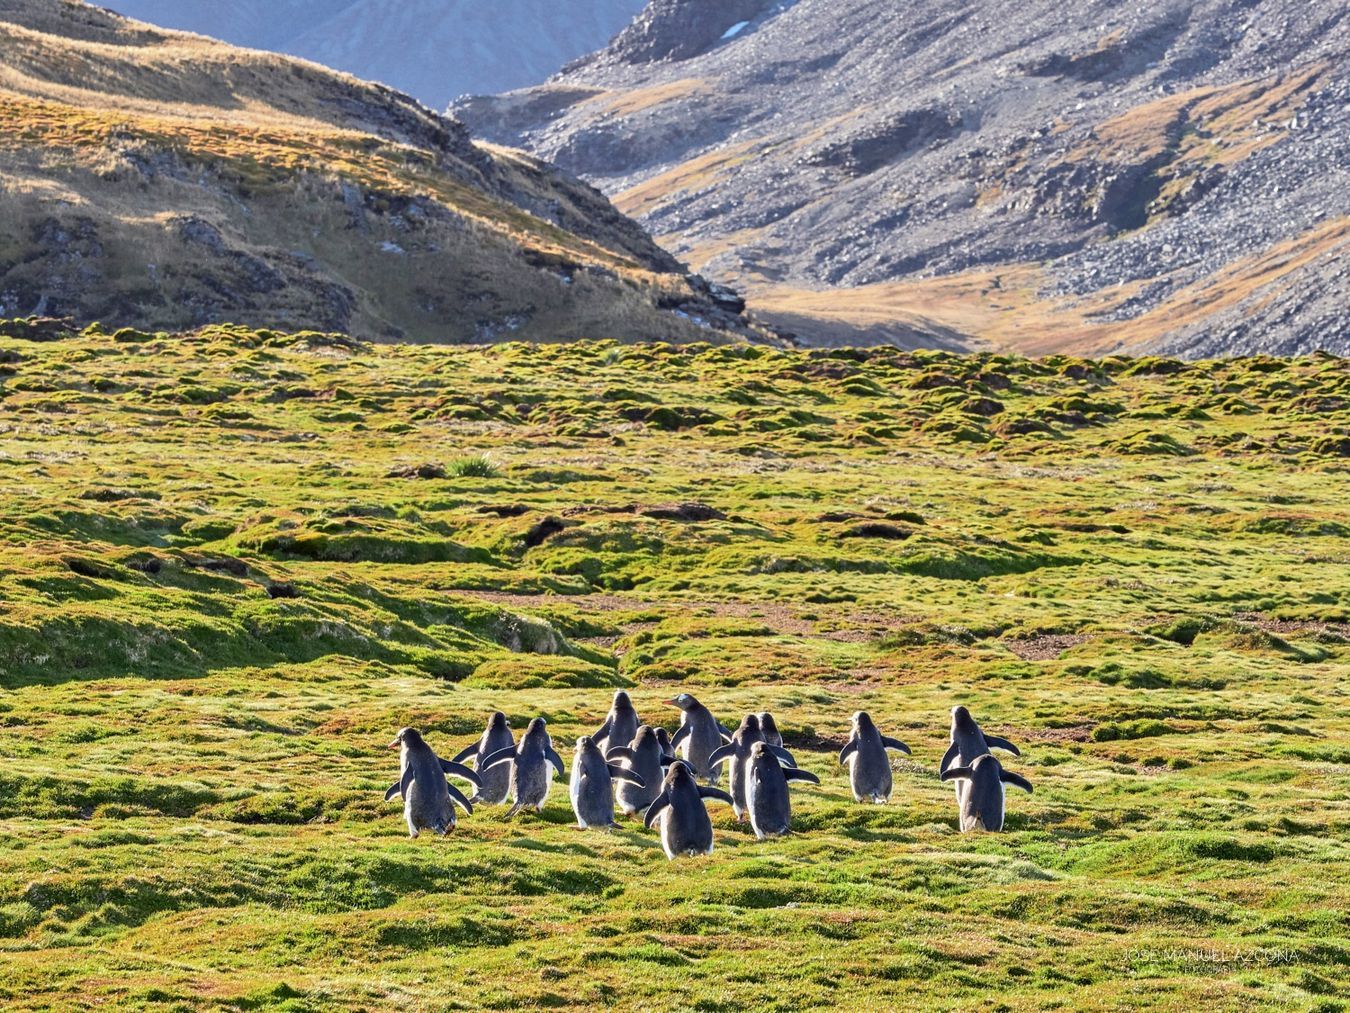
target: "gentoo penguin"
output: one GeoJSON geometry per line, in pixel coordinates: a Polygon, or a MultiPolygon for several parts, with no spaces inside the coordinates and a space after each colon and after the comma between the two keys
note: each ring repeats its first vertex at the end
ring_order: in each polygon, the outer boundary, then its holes
{"type": "Polygon", "coordinates": [[[960,827],[963,832],[976,830],[1001,831],[1004,823],[1006,785],[1010,784],[1032,793],[1032,785],[1022,776],[1003,770],[998,760],[989,753],[974,758],[970,765],[949,767],[940,774],[943,781],[954,780],[957,784],[967,786],[959,808],[960,827]]]}
{"type": "MultiPolygon", "coordinates": [[[[974,721],[966,707],[958,705],[952,709],[951,731],[950,735],[951,743],[941,760],[939,770],[940,774],[953,765],[970,765],[976,757],[991,752],[992,748],[1002,748],[1020,757],[1020,752],[1014,745],[1005,739],[983,733],[979,725],[974,721]]],[[[957,801],[960,805],[969,782],[958,780],[955,787],[957,801]]]]}
{"type": "Polygon", "coordinates": [[[910,755],[911,749],[901,741],[881,735],[867,711],[858,711],[853,714],[850,738],[839,755],[839,763],[848,765],[851,786],[855,801],[861,802],[868,798],[875,803],[887,802],[892,790],[892,772],[886,749],[894,749],[910,755]]]}
{"type": "Polygon", "coordinates": [[[770,712],[759,712],[758,717],[762,734],[765,742],[772,746],[783,747],[783,740],[774,718],[770,712]]]}
{"type": "Polygon", "coordinates": [[[595,827],[606,828],[614,826],[614,782],[634,783],[639,788],[645,787],[645,781],[633,771],[607,761],[590,736],[582,736],[577,739],[570,781],[570,796],[580,829],[595,827]]]}
{"type": "Polygon", "coordinates": [[[660,793],[664,774],[664,768],[675,761],[674,757],[667,754],[662,750],[657,732],[647,725],[641,725],[630,746],[614,746],[605,754],[608,761],[620,764],[640,777],[643,783],[621,780],[615,786],[616,801],[620,809],[627,815],[645,811],[660,793]]]}
{"type": "Polygon", "coordinates": [[[446,780],[446,774],[454,774],[481,788],[481,780],[475,772],[459,763],[440,759],[415,729],[405,727],[398,732],[389,748],[400,748],[400,779],[385,792],[386,802],[400,794],[404,801],[404,814],[412,838],[417,838],[421,829],[431,829],[441,836],[456,826],[454,803],[458,803],[467,813],[472,813],[471,801],[446,780]]]}
{"type": "Polygon", "coordinates": [[[788,834],[790,827],[790,805],[788,781],[799,780],[819,784],[819,778],[811,772],[794,767],[784,767],[772,747],[761,741],[751,746],[746,772],[746,800],[752,828],[759,840],[771,835],[788,834]]]}
{"type": "MultiPolygon", "coordinates": [[[[747,814],[746,791],[746,772],[748,768],[751,748],[755,743],[764,741],[759,715],[752,713],[744,717],[741,724],[733,734],[730,742],[719,747],[708,757],[710,765],[728,761],[729,786],[733,801],[733,809],[738,820],[743,821],[747,814]]],[[[771,750],[784,762],[791,766],[796,765],[790,753],[780,747],[769,746],[771,750]]]]}
{"type": "Polygon", "coordinates": [[[712,798],[731,803],[731,796],[718,788],[698,785],[692,768],[685,761],[677,761],[671,765],[663,783],[661,792],[646,811],[644,823],[649,829],[658,818],[662,821],[660,834],[663,848],[669,860],[684,855],[709,855],[713,849],[712,825],[704,804],[704,799],[712,798]]]}
{"type": "Polygon", "coordinates": [[[541,812],[548,794],[555,771],[557,775],[565,774],[561,759],[554,749],[543,718],[535,718],[529,723],[524,734],[515,748],[505,748],[486,757],[480,769],[485,772],[499,765],[510,764],[510,781],[513,803],[506,815],[508,819],[524,808],[531,807],[541,812]]]}
{"type": "Polygon", "coordinates": [[[477,800],[486,804],[497,804],[505,801],[510,789],[510,770],[503,766],[488,772],[483,769],[484,760],[490,755],[503,749],[514,749],[515,743],[506,715],[498,711],[489,717],[485,731],[477,742],[467,747],[454,757],[455,762],[463,762],[473,756],[482,781],[477,800]]]}
{"type": "Polygon", "coordinates": [[[662,749],[663,755],[673,756],[675,753],[670,734],[664,727],[656,726],[654,729],[658,742],[662,749]]]}
{"type": "Polygon", "coordinates": [[[592,736],[592,740],[599,748],[603,756],[611,746],[629,746],[637,733],[639,723],[638,716],[627,693],[620,689],[614,695],[611,709],[604,723],[592,736]]]}
{"type": "Polygon", "coordinates": [[[677,750],[681,750],[683,757],[692,767],[695,774],[714,784],[720,779],[720,767],[709,762],[709,755],[731,737],[731,733],[715,719],[709,710],[688,693],[682,693],[665,703],[680,708],[683,712],[682,723],[672,739],[672,746],[677,750]]]}

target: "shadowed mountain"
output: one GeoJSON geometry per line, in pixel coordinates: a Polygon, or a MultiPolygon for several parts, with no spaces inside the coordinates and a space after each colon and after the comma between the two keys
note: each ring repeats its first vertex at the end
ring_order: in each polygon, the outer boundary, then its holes
{"type": "Polygon", "coordinates": [[[238,45],[295,55],[398,88],[437,108],[459,95],[500,91],[529,85],[549,77],[570,60],[603,46],[643,8],[643,0],[490,0],[228,0],[105,0],[104,5],[122,14],[162,26],[205,34],[238,45]]]}
{"type": "Polygon", "coordinates": [[[590,336],[715,340],[744,324],[594,189],[527,155],[475,144],[461,125],[392,90],[303,62],[131,22],[96,7],[60,0],[0,0],[0,220],[0,317],[51,314],[147,328],[181,329],[226,319],[258,326],[339,330],[369,336],[453,341],[590,336]]]}
{"type": "Polygon", "coordinates": [[[594,182],[692,268],[748,291],[752,310],[819,341],[838,341],[856,335],[921,344],[988,344],[1034,352],[1162,351],[1190,356],[1249,351],[1350,350],[1350,281],[1343,265],[1350,235],[1350,89],[1347,8],[1327,0],[1175,0],[1153,4],[859,0],[655,1],[606,48],[538,87],[460,102],[453,109],[477,134],[536,153],[594,182]]]}

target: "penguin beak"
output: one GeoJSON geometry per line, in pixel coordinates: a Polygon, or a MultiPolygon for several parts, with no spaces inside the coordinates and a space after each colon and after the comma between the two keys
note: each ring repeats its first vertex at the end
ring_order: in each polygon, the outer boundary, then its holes
{"type": "Polygon", "coordinates": [[[679,705],[675,699],[669,699],[662,702],[666,705],[679,707],[679,705]]]}
{"type": "Polygon", "coordinates": [[[389,744],[388,748],[393,749],[397,749],[400,745],[400,741],[397,738],[389,744]]]}

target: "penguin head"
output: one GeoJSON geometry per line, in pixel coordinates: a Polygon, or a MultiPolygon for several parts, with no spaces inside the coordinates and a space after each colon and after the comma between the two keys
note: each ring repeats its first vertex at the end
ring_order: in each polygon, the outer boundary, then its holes
{"type": "Polygon", "coordinates": [[[977,727],[967,708],[961,705],[958,705],[952,708],[952,726],[955,731],[972,731],[977,727]]]}
{"type": "Polygon", "coordinates": [[[762,712],[757,715],[760,727],[765,734],[778,733],[778,729],[773,715],[769,712],[762,712]]]}
{"type": "Polygon", "coordinates": [[[421,736],[418,730],[408,727],[403,727],[396,735],[394,739],[389,745],[391,749],[400,747],[415,748],[424,744],[421,736]]]}
{"type": "Polygon", "coordinates": [[[688,710],[697,705],[697,701],[693,696],[688,693],[681,693],[671,699],[666,701],[665,704],[678,707],[682,710],[688,710]]]}
{"type": "Polygon", "coordinates": [[[669,732],[663,727],[655,727],[654,732],[656,737],[663,750],[668,753],[670,752],[671,741],[669,732]]]}
{"type": "Polygon", "coordinates": [[[864,733],[868,732],[874,729],[875,725],[868,712],[864,711],[857,711],[852,716],[852,724],[855,732],[864,733]]]}
{"type": "Polygon", "coordinates": [[[978,773],[988,767],[996,779],[1000,775],[1002,768],[999,760],[991,754],[986,753],[975,758],[968,766],[975,772],[978,773]]]}
{"type": "Polygon", "coordinates": [[[536,717],[530,721],[526,728],[525,735],[532,738],[544,737],[547,738],[548,734],[546,730],[546,720],[541,717],[536,717]]]}
{"type": "Polygon", "coordinates": [[[756,742],[751,745],[749,755],[751,764],[758,760],[766,760],[771,757],[776,760],[776,756],[771,750],[768,744],[761,740],[756,742]]]}
{"type": "Polygon", "coordinates": [[[581,756],[589,750],[594,750],[598,752],[598,748],[589,736],[580,736],[576,739],[575,748],[575,752],[577,756],[581,756]]]}
{"type": "Polygon", "coordinates": [[[665,778],[665,788],[669,789],[687,786],[696,789],[696,783],[693,769],[686,761],[681,759],[670,765],[665,778]]]}
{"type": "Polygon", "coordinates": [[[761,732],[761,725],[759,716],[754,713],[748,713],[743,718],[740,727],[738,731],[752,736],[757,735],[761,732]]]}
{"type": "Polygon", "coordinates": [[[633,707],[630,697],[624,690],[619,690],[615,692],[613,699],[613,709],[617,710],[632,711],[633,707]]]}
{"type": "Polygon", "coordinates": [[[636,750],[645,747],[650,749],[650,743],[657,743],[659,746],[659,740],[657,734],[654,729],[650,726],[644,724],[639,726],[632,742],[632,748],[636,750]]]}
{"type": "Polygon", "coordinates": [[[494,731],[509,730],[510,726],[505,714],[497,710],[490,715],[487,726],[489,731],[494,731]]]}

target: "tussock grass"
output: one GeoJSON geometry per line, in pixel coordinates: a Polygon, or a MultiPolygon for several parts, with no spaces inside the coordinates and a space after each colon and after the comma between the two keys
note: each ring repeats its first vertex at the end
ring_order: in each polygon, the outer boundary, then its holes
{"type": "Polygon", "coordinates": [[[1329,357],[1208,363],[659,345],[371,346],[336,336],[211,327],[186,335],[90,332],[38,343],[0,327],[0,572],[0,1003],[16,1008],[396,1008],[421,1007],[938,1008],[1001,1007],[1330,1008],[1347,989],[1350,595],[1347,462],[1326,439],[1346,429],[1347,366],[1329,357]],[[543,715],[565,760],[577,735],[594,731],[621,685],[646,719],[675,727],[668,697],[687,686],[731,724],[746,710],[773,710],[790,749],[823,783],[794,790],[794,836],[764,844],[715,805],[716,852],[709,860],[671,864],[633,820],[609,834],[575,831],[562,783],[539,818],[482,806],[447,839],[407,840],[396,805],[381,800],[396,772],[391,733],[413,724],[446,756],[474,740],[494,708],[519,728],[543,715]],[[1006,834],[959,835],[951,789],[935,776],[955,702],[1023,750],[1005,761],[1036,786],[1012,797],[1006,834]],[[890,806],[854,805],[836,760],[852,712],[863,707],[915,752],[897,762],[890,806]],[[441,477],[447,447],[472,447],[496,467],[489,477],[441,477]],[[1135,453],[1152,435],[1191,452],[1135,453]],[[958,411],[976,397],[999,401],[998,415],[958,411]],[[954,412],[962,428],[924,425],[954,412]],[[1041,424],[1000,429],[1005,415],[1041,424]]]}

